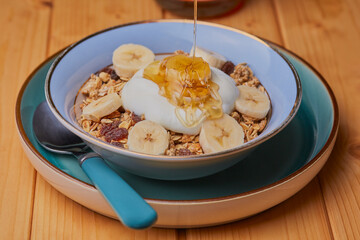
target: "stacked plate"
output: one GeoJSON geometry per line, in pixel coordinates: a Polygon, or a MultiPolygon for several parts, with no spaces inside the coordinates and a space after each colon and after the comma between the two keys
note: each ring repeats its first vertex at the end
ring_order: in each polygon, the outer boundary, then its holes
{"type": "MultiPolygon", "coordinates": [[[[190,180],[170,181],[150,179],[131,174],[110,163],[113,169],[131,185],[158,212],[158,219],[156,226],[173,228],[206,226],[220,224],[233,221],[256,214],[284,201],[302,188],[319,172],[331,153],[336,137],[339,121],[338,110],[334,94],[322,76],[311,66],[293,53],[279,46],[269,43],[274,49],[279,51],[292,63],[300,78],[302,86],[302,102],[296,115],[290,123],[278,134],[260,145],[246,159],[227,169],[209,176],[190,180]]],[[[36,142],[32,127],[32,118],[35,110],[39,103],[45,100],[44,86],[46,75],[57,54],[43,62],[26,80],[18,96],[16,108],[16,119],[21,141],[26,152],[31,162],[38,172],[55,188],[70,198],[86,207],[106,216],[116,218],[115,214],[105,200],[93,185],[79,166],[77,160],[70,156],[55,154],[44,149],[36,142]]],[[[165,21],[170,24],[192,24],[192,22],[176,21],[165,21]]],[[[219,28],[224,27],[219,25],[213,25],[219,28]]]]}

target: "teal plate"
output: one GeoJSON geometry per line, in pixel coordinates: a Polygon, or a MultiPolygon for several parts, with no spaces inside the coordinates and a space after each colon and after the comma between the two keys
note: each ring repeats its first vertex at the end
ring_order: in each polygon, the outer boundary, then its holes
{"type": "MultiPolygon", "coordinates": [[[[157,180],[140,177],[123,171],[116,166],[112,166],[143,198],[161,200],[195,200],[220,198],[237,195],[241,195],[266,188],[289,178],[303,169],[320,154],[322,150],[329,142],[329,138],[335,138],[338,125],[338,111],[335,98],[331,90],[323,78],[309,65],[294,54],[278,46],[273,45],[289,59],[296,69],[300,77],[303,88],[303,99],[298,113],[289,125],[278,134],[258,147],[247,159],[228,169],[210,176],[197,179],[181,181],[171,181],[157,180]]],[[[91,185],[91,182],[79,166],[76,159],[70,156],[55,154],[45,150],[35,141],[32,125],[33,114],[38,104],[45,100],[44,89],[45,76],[56,55],[47,60],[35,70],[25,83],[19,94],[16,108],[16,117],[20,135],[29,148],[44,161],[48,162],[50,167],[55,168],[77,181],[91,185]]]]}

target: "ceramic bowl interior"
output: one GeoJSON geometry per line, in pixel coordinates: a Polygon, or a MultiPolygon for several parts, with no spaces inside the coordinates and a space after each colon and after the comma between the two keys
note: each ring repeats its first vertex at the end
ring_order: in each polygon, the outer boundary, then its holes
{"type": "MultiPolygon", "coordinates": [[[[94,34],[77,42],[65,50],[55,61],[48,74],[45,88],[47,100],[54,113],[63,124],[76,134],[88,141],[99,144],[101,142],[85,133],[74,119],[73,108],[76,95],[81,86],[91,74],[106,66],[111,64],[112,53],[120,44],[130,43],[141,44],[146,46],[156,53],[172,52],[180,49],[188,52],[192,48],[193,30],[193,21],[165,22],[159,22],[132,24],[111,28],[94,34]]],[[[246,62],[251,68],[266,89],[270,97],[272,105],[272,114],[266,128],[259,137],[241,146],[240,148],[247,147],[255,142],[260,142],[272,136],[286,125],[295,114],[299,106],[301,98],[301,87],[300,82],[295,71],[285,58],[263,41],[249,34],[222,26],[199,22],[197,30],[197,45],[226,56],[228,60],[238,63],[246,62]]],[[[129,151],[114,147],[109,144],[103,145],[101,146],[126,155],[129,151]]]]}

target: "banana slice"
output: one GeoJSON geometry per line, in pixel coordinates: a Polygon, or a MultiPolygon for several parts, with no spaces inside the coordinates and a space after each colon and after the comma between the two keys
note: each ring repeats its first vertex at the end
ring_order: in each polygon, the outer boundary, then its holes
{"type": "Polygon", "coordinates": [[[256,119],[261,119],[265,117],[268,113],[270,109],[270,101],[266,93],[261,92],[260,90],[254,87],[250,87],[245,85],[240,85],[239,87],[238,85],[239,92],[239,96],[235,102],[235,104],[236,110],[243,114],[247,115],[256,119]]]}
{"type": "Polygon", "coordinates": [[[122,105],[122,101],[120,97],[117,93],[112,93],[100,98],[93,102],[83,108],[83,110],[82,114],[85,119],[96,121],[98,122],[103,117],[110,114],[116,110],[122,105]]]}
{"type": "Polygon", "coordinates": [[[128,145],[129,149],[138,152],[149,154],[159,155],[163,154],[168,147],[169,143],[169,136],[167,131],[161,125],[156,123],[149,120],[145,120],[140,122],[139,122],[130,130],[128,138],[128,145]]]}
{"type": "Polygon", "coordinates": [[[122,78],[130,79],[138,70],[146,66],[150,63],[154,61],[155,57],[154,53],[151,50],[144,46],[135,44],[124,44],[117,48],[113,53],[113,58],[112,58],[114,70],[115,70],[116,74],[122,78]]]}
{"type": "Polygon", "coordinates": [[[212,153],[232,148],[240,145],[244,143],[244,132],[242,128],[235,119],[224,113],[223,117],[219,118],[220,119],[206,120],[203,124],[200,133],[199,138],[199,142],[205,154],[206,153],[212,153]]]}
{"type": "MultiPolygon", "coordinates": [[[[195,50],[195,56],[197,57],[201,57],[211,66],[220,69],[224,64],[227,60],[225,57],[219,54],[199,47],[196,47],[195,50]]],[[[190,52],[190,56],[193,56],[194,52],[194,47],[193,47],[190,52]]]]}

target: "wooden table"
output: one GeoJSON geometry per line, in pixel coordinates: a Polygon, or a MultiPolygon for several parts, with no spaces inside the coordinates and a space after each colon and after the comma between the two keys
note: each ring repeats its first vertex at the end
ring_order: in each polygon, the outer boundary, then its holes
{"type": "Polygon", "coordinates": [[[32,167],[20,145],[15,126],[14,113],[16,97],[21,85],[33,69],[48,56],[87,35],[101,29],[127,22],[149,19],[180,18],[160,8],[154,0],[7,0],[0,0],[0,24],[1,28],[0,43],[0,97],[1,101],[0,154],[0,239],[182,239],[360,239],[360,89],[360,0],[252,0],[247,2],[241,10],[231,15],[208,20],[244,30],[282,45],[298,54],[312,64],[326,79],[334,91],[340,108],[340,130],[334,150],[329,160],[319,175],[299,193],[281,204],[259,215],[240,221],[216,227],[184,230],[152,228],[148,230],[136,231],[125,228],[121,223],[88,210],[55,190],[32,167]]]}

